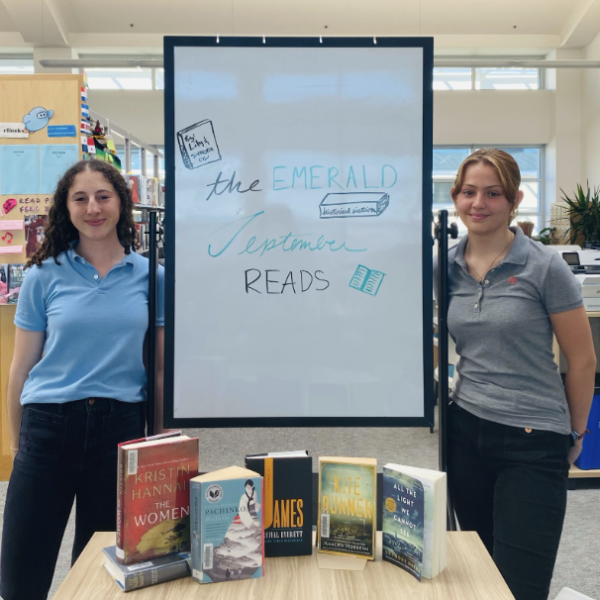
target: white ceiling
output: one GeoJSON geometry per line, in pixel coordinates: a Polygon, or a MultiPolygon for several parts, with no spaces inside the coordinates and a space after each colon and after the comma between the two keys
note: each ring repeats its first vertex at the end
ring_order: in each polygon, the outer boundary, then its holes
{"type": "Polygon", "coordinates": [[[81,52],[103,51],[140,52],[140,48],[160,51],[163,35],[274,35],[393,36],[430,35],[435,37],[436,54],[513,54],[518,53],[541,54],[560,47],[579,48],[587,46],[600,31],[600,0],[0,0],[0,52],[7,47],[70,47],[81,52]]]}

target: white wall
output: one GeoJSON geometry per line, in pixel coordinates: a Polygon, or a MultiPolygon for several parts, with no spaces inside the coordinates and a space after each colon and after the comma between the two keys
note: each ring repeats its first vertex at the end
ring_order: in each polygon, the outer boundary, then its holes
{"type": "MultiPolygon", "coordinates": [[[[582,181],[583,165],[582,88],[585,69],[548,69],[545,76],[547,89],[552,91],[555,98],[554,133],[546,148],[545,173],[545,191],[546,205],[561,201],[562,189],[568,194],[582,181]]],[[[575,60],[583,58],[580,50],[557,50],[546,56],[550,60],[575,60]]]]}
{"type": "MultiPolygon", "coordinates": [[[[588,69],[584,72],[582,88],[582,128],[584,132],[583,140],[582,159],[583,166],[582,171],[582,182],[588,181],[592,187],[600,184],[600,69],[588,69]]],[[[600,34],[586,49],[585,58],[592,60],[600,60],[600,34]]]]}
{"type": "Polygon", "coordinates": [[[554,93],[548,90],[528,91],[514,91],[481,90],[477,91],[438,91],[434,93],[434,144],[439,145],[466,144],[548,144],[554,134],[554,93]]]}

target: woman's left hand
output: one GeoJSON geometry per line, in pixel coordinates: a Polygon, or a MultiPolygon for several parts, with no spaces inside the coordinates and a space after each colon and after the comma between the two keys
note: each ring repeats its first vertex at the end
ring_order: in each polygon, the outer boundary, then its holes
{"type": "Polygon", "coordinates": [[[575,461],[581,453],[583,440],[581,437],[580,439],[575,442],[575,443],[571,448],[568,455],[568,460],[571,466],[575,461]]]}

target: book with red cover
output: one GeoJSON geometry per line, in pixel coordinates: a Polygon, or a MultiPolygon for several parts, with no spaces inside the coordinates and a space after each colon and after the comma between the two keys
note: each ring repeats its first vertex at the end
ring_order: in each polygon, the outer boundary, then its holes
{"type": "Polygon", "coordinates": [[[119,444],[118,453],[117,516],[117,560],[124,564],[133,564],[156,557],[190,550],[189,525],[190,503],[189,481],[198,474],[198,439],[182,435],[177,431],[119,444]]]}
{"type": "Polygon", "coordinates": [[[136,175],[127,175],[126,178],[128,187],[131,193],[133,203],[138,204],[140,203],[140,177],[136,175]]]}

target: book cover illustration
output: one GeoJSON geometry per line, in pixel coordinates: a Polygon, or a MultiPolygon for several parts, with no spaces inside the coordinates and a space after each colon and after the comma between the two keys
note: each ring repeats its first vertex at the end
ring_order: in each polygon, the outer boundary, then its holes
{"type": "Polygon", "coordinates": [[[214,131],[212,121],[207,119],[190,126],[178,132],[177,137],[178,142],[182,159],[186,168],[193,169],[221,160],[221,157],[214,131]]]}
{"type": "Polygon", "coordinates": [[[31,257],[40,249],[45,237],[45,228],[47,224],[47,215],[40,215],[38,216],[24,216],[24,222],[25,242],[27,259],[31,257]]]}
{"type": "Polygon", "coordinates": [[[423,484],[417,479],[396,471],[384,468],[383,473],[382,558],[400,567],[410,573],[420,581],[422,575],[425,538],[425,500],[423,484]]]}
{"type": "Polygon", "coordinates": [[[265,537],[265,556],[270,557],[305,555],[312,555],[312,460],[306,451],[291,453],[278,453],[246,456],[246,466],[263,476],[264,498],[263,506],[265,537]]]}
{"type": "Polygon", "coordinates": [[[127,184],[128,188],[131,194],[133,204],[140,204],[140,178],[135,175],[126,175],[127,184]]]}
{"type": "Polygon", "coordinates": [[[198,484],[192,482],[192,577],[201,583],[208,583],[262,577],[264,561],[264,535],[262,507],[262,477],[257,476],[233,479],[206,481],[198,484]]]}
{"type": "Polygon", "coordinates": [[[131,565],[125,565],[118,562],[116,554],[116,546],[111,546],[103,549],[105,556],[104,567],[119,586],[125,592],[188,576],[191,572],[190,562],[192,557],[189,552],[185,552],[159,557],[131,565]]]}
{"type": "Polygon", "coordinates": [[[24,276],[24,264],[7,264],[7,292],[6,296],[9,304],[17,303],[24,276]]]}
{"type": "Polygon", "coordinates": [[[198,474],[198,439],[181,436],[156,441],[125,444],[119,446],[119,471],[117,502],[117,558],[121,563],[130,564],[173,553],[188,551],[190,547],[190,501],[189,480],[198,474]]]}
{"type": "Polygon", "coordinates": [[[350,287],[367,294],[374,296],[376,296],[380,288],[386,273],[374,269],[370,269],[363,265],[358,265],[358,266],[350,281],[349,286],[350,287]]]}
{"type": "Polygon", "coordinates": [[[375,555],[376,502],[376,465],[341,463],[321,460],[319,479],[319,516],[318,549],[327,552],[352,555],[373,560],[375,555]]]}
{"type": "Polygon", "coordinates": [[[329,193],[324,197],[319,206],[321,219],[338,218],[367,217],[378,217],[385,211],[389,204],[389,194],[378,192],[350,192],[342,193],[339,192],[335,193],[329,193]]]}

